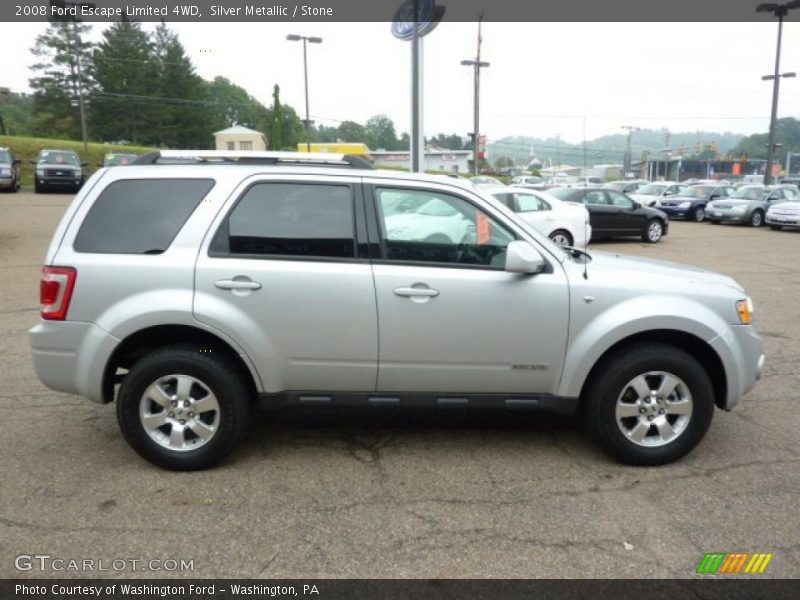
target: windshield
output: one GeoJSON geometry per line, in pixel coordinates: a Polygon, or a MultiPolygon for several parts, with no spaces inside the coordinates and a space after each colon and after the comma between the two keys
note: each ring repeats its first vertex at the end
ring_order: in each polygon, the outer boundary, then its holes
{"type": "Polygon", "coordinates": [[[760,200],[766,196],[768,192],[766,189],[758,187],[745,187],[738,190],[731,195],[730,198],[735,199],[760,200]]]}
{"type": "Polygon", "coordinates": [[[712,186],[695,185],[697,186],[692,186],[682,192],[684,195],[696,198],[706,198],[715,188],[712,186]]]}
{"type": "Polygon", "coordinates": [[[6,150],[0,150],[0,163],[9,163],[11,162],[11,158],[10,153],[6,150]]]}
{"type": "Polygon", "coordinates": [[[638,189],[636,193],[644,195],[649,195],[658,196],[662,195],[668,186],[664,185],[648,184],[638,189]]]}
{"type": "Polygon", "coordinates": [[[80,161],[78,155],[73,152],[63,151],[42,151],[38,158],[38,162],[42,163],[63,164],[67,164],[76,166],[80,165],[80,161]]]}
{"type": "Polygon", "coordinates": [[[105,162],[105,166],[114,166],[127,165],[131,164],[136,157],[136,155],[126,154],[110,154],[106,156],[105,162]]]}

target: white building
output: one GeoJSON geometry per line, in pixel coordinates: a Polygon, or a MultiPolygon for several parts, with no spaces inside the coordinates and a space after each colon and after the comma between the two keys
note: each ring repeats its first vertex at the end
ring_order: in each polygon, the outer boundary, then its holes
{"type": "MultiPolygon", "coordinates": [[[[425,150],[422,168],[426,171],[431,170],[444,171],[454,173],[469,173],[469,166],[468,162],[472,154],[470,150],[437,150],[425,150]]],[[[398,151],[374,150],[369,152],[374,160],[375,168],[395,167],[411,169],[410,151],[398,151]]]]}

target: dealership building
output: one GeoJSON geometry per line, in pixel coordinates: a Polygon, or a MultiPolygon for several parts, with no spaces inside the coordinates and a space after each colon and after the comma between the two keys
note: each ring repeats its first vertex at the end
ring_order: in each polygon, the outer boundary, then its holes
{"type": "MultiPolygon", "coordinates": [[[[432,170],[445,171],[453,173],[469,173],[469,162],[472,154],[471,150],[425,150],[422,167],[425,171],[432,170]]],[[[411,165],[410,151],[371,150],[370,155],[373,159],[375,168],[396,167],[410,169],[411,165]]]]}

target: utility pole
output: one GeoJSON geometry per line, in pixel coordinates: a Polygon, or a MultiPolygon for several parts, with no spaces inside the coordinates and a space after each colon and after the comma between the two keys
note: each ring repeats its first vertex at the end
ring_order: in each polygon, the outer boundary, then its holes
{"type": "Polygon", "coordinates": [[[795,77],[797,73],[780,73],[780,61],[783,21],[789,10],[800,7],[800,0],[795,0],[785,4],[761,4],[756,7],[756,12],[771,12],[778,18],[778,31],[774,75],[763,76],[761,80],[773,80],[773,91],[770,122],[767,156],[764,179],[764,185],[772,184],[772,166],[774,158],[777,114],[779,90],[779,83],[781,78],[795,77]]]}
{"type": "Polygon", "coordinates": [[[639,127],[624,125],[620,128],[627,130],[627,134],[626,151],[624,156],[623,177],[627,177],[627,174],[631,171],[632,165],[632,150],[631,146],[632,142],[632,133],[641,129],[639,127]]]}
{"type": "MultiPolygon", "coordinates": [[[[89,161],[88,137],[86,119],[85,101],[82,83],[82,72],[80,39],[78,33],[78,23],[81,20],[76,16],[64,17],[64,20],[71,23],[71,31],[67,34],[68,48],[70,54],[73,59],[70,63],[70,72],[73,77],[79,110],[81,129],[85,160],[89,161]]],[[[94,3],[76,2],[69,2],[65,0],[50,0],[50,6],[63,8],[72,7],[78,8],[84,6],[91,8],[97,7],[94,3]]]]}
{"type": "Polygon", "coordinates": [[[474,154],[473,159],[473,172],[476,176],[479,172],[479,165],[480,161],[479,157],[480,137],[479,110],[480,86],[480,69],[484,67],[490,67],[490,62],[481,62],[481,50],[482,38],[481,31],[483,14],[480,14],[478,21],[477,50],[475,60],[462,60],[460,65],[467,66],[472,66],[474,71],[474,111],[473,150],[474,154]]]}

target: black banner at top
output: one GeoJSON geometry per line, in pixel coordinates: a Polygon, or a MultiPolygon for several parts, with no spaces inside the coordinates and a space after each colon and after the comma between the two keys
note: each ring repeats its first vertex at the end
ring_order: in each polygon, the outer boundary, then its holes
{"type": "MultiPolygon", "coordinates": [[[[111,22],[123,19],[156,22],[163,20],[171,22],[392,22],[401,6],[412,0],[276,0],[272,2],[256,0],[87,0],[1,0],[0,5],[0,22],[42,21],[51,18],[74,18],[91,22],[111,22]]],[[[419,0],[421,5],[434,4],[444,8],[443,21],[470,22],[482,17],[485,21],[588,22],[676,22],[768,21],[774,18],[770,12],[756,12],[757,0],[571,0],[567,2],[553,2],[522,0],[419,0]]],[[[788,12],[787,20],[800,20],[800,9],[788,12]]]]}

